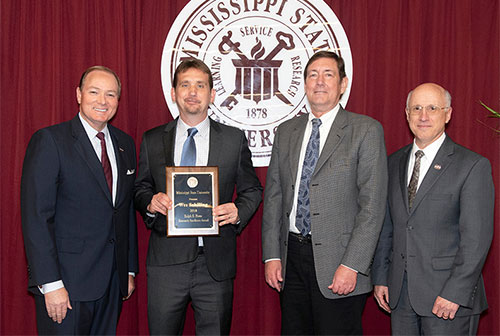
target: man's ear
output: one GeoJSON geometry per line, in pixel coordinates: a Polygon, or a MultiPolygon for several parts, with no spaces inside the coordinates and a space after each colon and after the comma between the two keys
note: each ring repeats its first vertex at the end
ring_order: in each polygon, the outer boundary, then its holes
{"type": "Polygon", "coordinates": [[[81,103],[81,99],[82,95],[81,91],[79,87],[77,87],[76,90],[76,95],[77,101],[80,106],[81,103]]]}

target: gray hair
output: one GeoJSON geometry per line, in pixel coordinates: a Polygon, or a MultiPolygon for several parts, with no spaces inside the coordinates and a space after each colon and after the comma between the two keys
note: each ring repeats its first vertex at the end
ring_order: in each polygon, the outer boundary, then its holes
{"type": "MultiPolygon", "coordinates": [[[[446,107],[450,107],[451,105],[452,98],[451,95],[448,90],[445,89],[441,87],[442,90],[444,90],[444,92],[446,103],[446,107]]],[[[408,109],[409,107],[409,103],[412,95],[414,91],[415,90],[411,90],[408,94],[406,102],[406,108],[408,109]]]]}

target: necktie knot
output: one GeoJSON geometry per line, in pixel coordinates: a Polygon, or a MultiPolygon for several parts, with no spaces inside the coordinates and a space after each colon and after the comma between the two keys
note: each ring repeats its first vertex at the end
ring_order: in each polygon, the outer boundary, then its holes
{"type": "Polygon", "coordinates": [[[188,131],[188,137],[192,137],[191,138],[195,136],[198,132],[197,128],[193,127],[191,128],[190,128],[186,131],[188,131]]]}
{"type": "Polygon", "coordinates": [[[419,151],[415,152],[415,155],[417,159],[419,159],[423,157],[424,156],[424,152],[421,150],[417,150],[419,151]]]}
{"type": "Polygon", "coordinates": [[[105,134],[102,132],[98,132],[96,136],[101,142],[104,141],[105,137],[105,134]]]}
{"type": "Polygon", "coordinates": [[[321,119],[317,118],[315,118],[311,120],[313,129],[319,129],[319,128],[322,124],[322,123],[321,119]]]}

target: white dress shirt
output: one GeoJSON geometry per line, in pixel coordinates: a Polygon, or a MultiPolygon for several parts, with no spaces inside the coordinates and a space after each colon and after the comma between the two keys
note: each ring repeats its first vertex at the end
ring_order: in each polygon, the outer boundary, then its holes
{"type": "Polygon", "coordinates": [[[177,122],[176,131],[174,151],[174,162],[175,166],[180,166],[183,146],[188,136],[188,129],[194,127],[199,131],[193,137],[196,147],[196,166],[206,166],[208,162],[209,148],[210,125],[210,121],[208,116],[201,122],[195,126],[190,126],[184,123],[180,117],[177,122]]]}
{"type": "MultiPolygon", "coordinates": [[[[106,147],[107,154],[110,162],[112,173],[112,200],[114,205],[116,199],[117,183],[118,176],[117,169],[117,163],[113,145],[107,124],[102,131],[105,137],[106,147]]],[[[81,114],[79,114],[80,119],[90,141],[99,160],[101,161],[101,142],[99,138],[97,138],[98,131],[91,127],[90,124],[81,117],[81,114]]]]}
{"type": "Polygon", "coordinates": [[[421,184],[433,161],[436,155],[443,143],[446,137],[444,132],[439,138],[429,145],[423,149],[420,149],[414,141],[410,155],[407,174],[407,186],[408,186],[412,176],[413,170],[415,163],[415,153],[419,150],[424,151],[424,156],[421,157],[421,161],[420,168],[419,178],[417,186],[417,191],[421,184]]]}
{"type": "MultiPolygon", "coordinates": [[[[296,233],[300,233],[296,226],[296,219],[298,196],[304,158],[307,146],[312,130],[312,120],[316,118],[312,113],[310,113],[304,134],[301,147],[298,165],[296,180],[294,191],[294,197],[291,210],[290,211],[290,224],[289,231],[296,233]]],[[[319,128],[320,142],[320,146],[318,155],[320,155],[330,131],[332,125],[339,110],[339,103],[332,110],[324,114],[319,118],[322,123],[319,128]]],[[[315,229],[311,227],[311,233],[315,229]]]]}

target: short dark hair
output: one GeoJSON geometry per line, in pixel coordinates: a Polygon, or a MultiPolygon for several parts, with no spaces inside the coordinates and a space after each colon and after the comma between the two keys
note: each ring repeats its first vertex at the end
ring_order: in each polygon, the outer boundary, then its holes
{"type": "Polygon", "coordinates": [[[334,59],[337,63],[338,70],[340,79],[341,80],[346,76],[344,59],[334,52],[323,50],[320,51],[316,52],[309,60],[306,65],[304,72],[304,80],[306,80],[307,76],[308,67],[315,61],[320,58],[329,58],[334,59]]]}
{"type": "Polygon", "coordinates": [[[88,76],[88,74],[94,71],[103,71],[112,74],[115,78],[117,82],[118,86],[118,90],[117,95],[118,93],[118,98],[120,98],[121,90],[121,82],[118,76],[114,71],[109,68],[104,66],[103,66],[98,65],[87,68],[82,75],[80,80],[79,85],[80,90],[82,90],[87,76],[88,76]]]}
{"type": "Polygon", "coordinates": [[[177,84],[178,74],[182,73],[186,71],[191,68],[195,68],[207,74],[208,76],[210,89],[213,89],[213,79],[212,74],[210,70],[206,64],[202,61],[198,59],[194,58],[190,58],[183,61],[183,62],[179,64],[175,71],[172,83],[172,87],[175,89],[177,84]]]}

